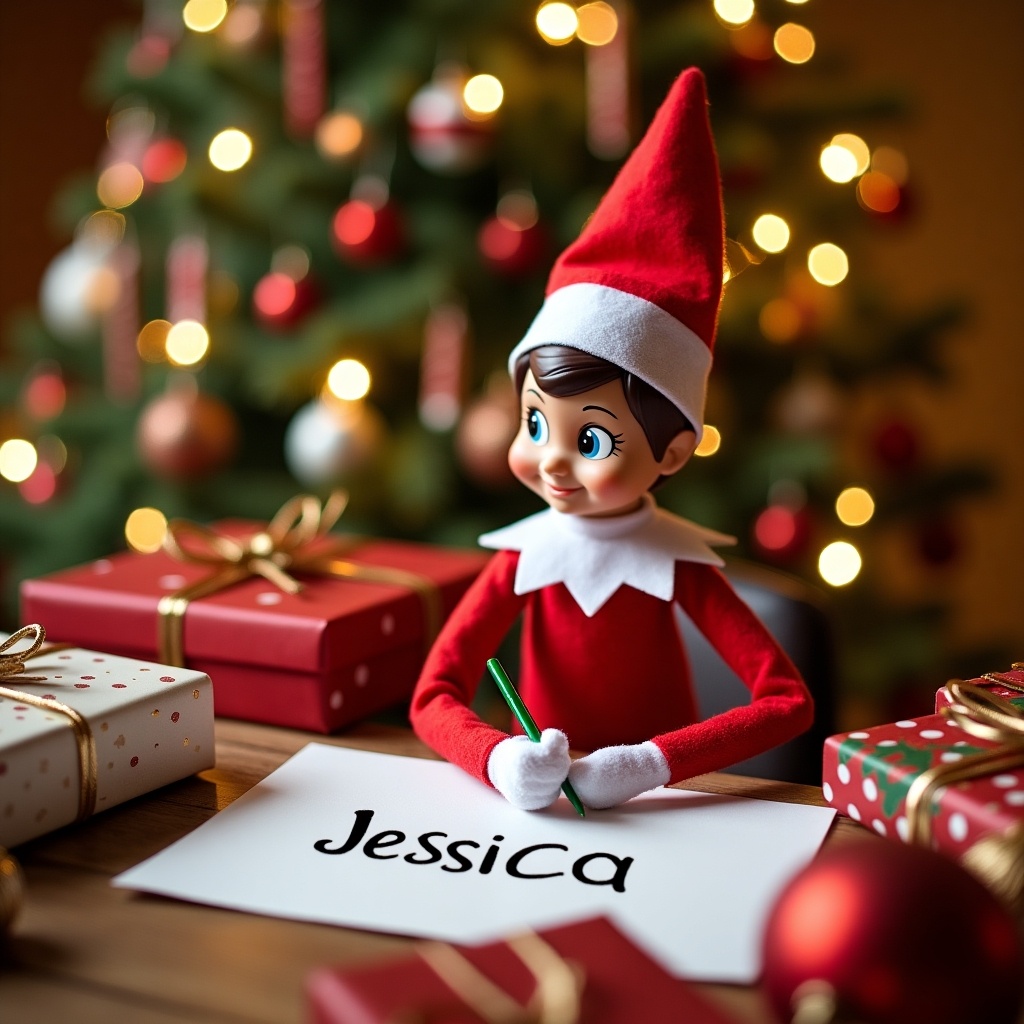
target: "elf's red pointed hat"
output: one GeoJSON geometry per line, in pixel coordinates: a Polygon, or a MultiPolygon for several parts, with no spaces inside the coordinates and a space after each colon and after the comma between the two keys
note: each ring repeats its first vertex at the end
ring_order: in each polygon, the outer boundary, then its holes
{"type": "Polygon", "coordinates": [[[679,406],[701,436],[705,396],[723,281],[724,232],[718,167],[708,120],[705,83],[701,71],[692,67],[678,77],[647,131],[622,168],[578,239],[560,255],[550,275],[545,303],[509,360],[510,373],[518,356],[544,344],[563,344],[605,359],[639,376],[679,406]]]}

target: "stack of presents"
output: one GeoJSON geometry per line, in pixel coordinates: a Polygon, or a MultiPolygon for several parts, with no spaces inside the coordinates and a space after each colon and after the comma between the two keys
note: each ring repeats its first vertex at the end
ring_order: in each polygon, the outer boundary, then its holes
{"type": "MultiPolygon", "coordinates": [[[[431,637],[483,566],[484,554],[409,543],[355,538],[329,532],[340,506],[303,496],[288,503],[269,525],[232,521],[208,527],[172,522],[164,551],[148,554],[126,552],[22,584],[23,628],[0,644],[0,846],[17,845],[214,765],[214,715],[329,734],[408,699],[431,637]]],[[[968,865],[1011,898],[1020,899],[1019,867],[1024,856],[1024,663],[1009,670],[946,685],[937,695],[935,713],[832,737],[824,749],[823,795],[840,812],[893,841],[930,844],[968,865]]],[[[603,917],[471,950],[431,944],[404,960],[352,970],[318,970],[309,977],[310,1019],[386,1021],[410,1005],[432,1006],[458,992],[472,1020],[479,1000],[541,998],[583,1007],[582,1021],[638,1020],[638,1003],[673,1007],[677,1018],[713,1022],[726,1020],[684,983],[670,976],[603,917]]]]}

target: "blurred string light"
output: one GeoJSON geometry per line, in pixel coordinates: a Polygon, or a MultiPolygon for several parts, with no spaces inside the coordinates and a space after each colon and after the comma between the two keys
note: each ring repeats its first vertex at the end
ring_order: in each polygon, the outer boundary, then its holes
{"type": "Polygon", "coordinates": [[[872,518],[875,510],[875,504],[873,498],[866,489],[856,486],[846,488],[838,495],[835,505],[836,513],[841,522],[845,525],[853,527],[864,525],[872,518]]]}
{"type": "Polygon", "coordinates": [[[146,323],[140,330],[136,340],[136,348],[139,355],[142,360],[149,363],[160,363],[165,361],[167,353],[166,347],[167,337],[172,325],[169,321],[162,319],[155,319],[146,323]]]}
{"type": "Polygon", "coordinates": [[[310,272],[310,254],[305,248],[296,244],[288,244],[276,249],[271,258],[271,271],[285,274],[294,281],[302,281],[310,272]]]}
{"type": "Polygon", "coordinates": [[[754,223],[752,232],[755,243],[766,252],[775,253],[783,251],[789,243],[790,237],[790,230],[786,221],[781,217],[774,214],[762,214],[754,223]]]}
{"type": "Polygon", "coordinates": [[[890,146],[880,146],[875,149],[871,155],[870,164],[871,169],[887,175],[899,186],[905,185],[909,175],[909,166],[906,158],[902,152],[890,146]]]}
{"type": "Polygon", "coordinates": [[[210,161],[217,169],[227,172],[238,170],[248,162],[252,154],[253,146],[250,137],[244,132],[235,128],[229,128],[218,133],[211,141],[208,152],[210,161]]]}
{"type": "Polygon", "coordinates": [[[807,264],[810,274],[819,283],[830,287],[840,284],[846,277],[849,270],[848,256],[838,245],[826,242],[814,246],[808,253],[807,264]]]}
{"type": "Polygon", "coordinates": [[[900,189],[896,182],[886,174],[875,171],[869,171],[861,177],[857,185],[857,199],[864,208],[876,213],[884,214],[892,212],[899,206],[901,199],[900,189]]]}
{"type": "Polygon", "coordinates": [[[326,388],[330,395],[344,401],[357,401],[365,397],[370,390],[371,378],[368,370],[362,363],[355,359],[347,358],[339,361],[332,366],[327,377],[326,388]]]}
{"type": "Polygon", "coordinates": [[[836,587],[846,585],[856,578],[862,568],[862,559],[856,547],[846,541],[836,541],[829,544],[821,551],[818,561],[818,572],[825,582],[836,587]]]}
{"type": "Polygon", "coordinates": [[[126,519],[124,530],[126,540],[130,548],[141,553],[152,553],[160,550],[163,544],[167,528],[167,519],[160,510],[150,507],[141,507],[132,511],[126,519]]]}
{"type": "Polygon", "coordinates": [[[258,5],[254,3],[235,3],[227,13],[222,28],[221,35],[229,44],[240,47],[246,45],[256,39],[260,33],[263,26],[263,15],[258,5]]]}
{"type": "Polygon", "coordinates": [[[747,24],[754,17],[755,9],[753,0],[714,0],[714,10],[719,19],[728,27],[740,27],[747,24]]]}
{"type": "Polygon", "coordinates": [[[99,175],[96,189],[99,200],[105,206],[112,209],[120,209],[128,206],[137,200],[142,193],[144,182],[142,173],[131,162],[119,161],[105,168],[99,175]]]}
{"type": "Polygon", "coordinates": [[[853,156],[856,162],[855,175],[861,175],[869,168],[871,157],[870,150],[866,142],[858,135],[851,133],[840,133],[833,136],[830,145],[843,148],[853,156]]]}
{"type": "Polygon", "coordinates": [[[698,456],[705,457],[713,455],[720,449],[722,440],[720,431],[715,427],[709,424],[705,424],[702,439],[695,449],[694,454],[698,456]]]}
{"type": "Polygon", "coordinates": [[[56,434],[43,434],[38,438],[36,446],[40,462],[44,462],[58,474],[65,469],[68,459],[68,450],[63,441],[56,434]]]}
{"type": "Polygon", "coordinates": [[[789,63],[802,64],[810,60],[815,51],[815,40],[813,34],[806,27],[793,23],[786,23],[779,27],[774,34],[773,43],[776,53],[789,63]]]}
{"type": "Polygon", "coordinates": [[[23,390],[22,401],[26,411],[32,418],[41,421],[53,419],[63,411],[67,396],[66,387],[59,371],[48,367],[44,367],[32,375],[23,390]]]}
{"type": "Polygon", "coordinates": [[[502,85],[495,76],[488,74],[479,74],[470,78],[466,83],[463,89],[463,104],[468,114],[477,119],[485,119],[490,117],[498,110],[502,103],[504,94],[502,85]]]}
{"type": "Polygon", "coordinates": [[[228,8],[226,0],[188,0],[183,9],[182,13],[183,21],[187,28],[198,33],[208,33],[217,28],[225,18],[228,8]]]}
{"type": "Polygon", "coordinates": [[[5,441],[0,447],[0,476],[13,483],[20,483],[28,479],[36,468],[38,461],[38,456],[35,446],[29,441],[19,438],[12,438],[5,441]]]}
{"type": "Polygon", "coordinates": [[[563,45],[571,41],[578,28],[578,18],[576,10],[569,3],[559,2],[543,3],[538,9],[535,18],[536,27],[544,40],[552,45],[563,45]]]}
{"type": "Polygon", "coordinates": [[[820,167],[827,178],[836,183],[846,183],[856,177],[858,164],[856,156],[848,149],[843,146],[832,143],[823,148],[819,159],[820,167]]]}
{"type": "Polygon", "coordinates": [[[206,328],[198,321],[185,319],[174,324],[168,330],[165,341],[165,350],[168,361],[177,366],[184,367],[194,366],[204,359],[209,349],[210,341],[206,328]]]}
{"type": "Polygon", "coordinates": [[[126,219],[124,215],[112,209],[104,209],[93,213],[81,224],[80,235],[82,240],[104,247],[113,248],[123,239],[126,227],[126,219]]]}
{"type": "Polygon", "coordinates": [[[320,120],[315,131],[315,143],[322,155],[330,159],[343,159],[354,153],[363,141],[364,134],[362,122],[354,114],[343,111],[334,111],[320,120]]]}
{"type": "Polygon", "coordinates": [[[611,42],[616,36],[618,29],[618,15],[612,6],[602,0],[597,0],[580,7],[576,13],[578,22],[575,35],[584,43],[593,46],[602,46],[611,42]]]}
{"type": "Polygon", "coordinates": [[[760,311],[758,320],[760,330],[766,339],[777,344],[785,344],[797,339],[803,326],[803,317],[799,306],[788,298],[778,297],[766,303],[760,311]]]}

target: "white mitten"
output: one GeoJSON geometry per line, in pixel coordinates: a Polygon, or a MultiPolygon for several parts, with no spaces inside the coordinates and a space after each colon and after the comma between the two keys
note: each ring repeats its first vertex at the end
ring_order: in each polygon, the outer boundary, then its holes
{"type": "Polygon", "coordinates": [[[539,742],[534,742],[525,736],[510,737],[499,742],[492,750],[488,760],[487,772],[492,785],[514,806],[523,810],[538,810],[548,806],[554,802],[569,772],[570,760],[567,736],[559,730],[550,728],[543,731],[539,742]]]}
{"type": "Polygon", "coordinates": [[[584,804],[592,808],[608,808],[624,802],[639,794],[669,783],[670,771],[664,754],[653,742],[648,741],[641,744],[603,747],[574,762],[569,771],[569,780],[584,804]]]}

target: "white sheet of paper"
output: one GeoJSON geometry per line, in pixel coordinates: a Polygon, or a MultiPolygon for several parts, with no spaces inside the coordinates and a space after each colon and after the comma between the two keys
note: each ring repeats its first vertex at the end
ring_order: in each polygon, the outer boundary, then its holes
{"type": "Polygon", "coordinates": [[[614,809],[578,817],[563,795],[547,812],[522,812],[451,764],[314,744],[309,745],[231,805],[185,837],[113,880],[114,885],[250,912],[465,943],[489,942],[528,927],[540,928],[605,913],[672,973],[691,978],[749,983],[760,970],[759,940],[767,914],[783,883],[814,856],[835,814],[832,809],[661,789],[614,809]]]}

